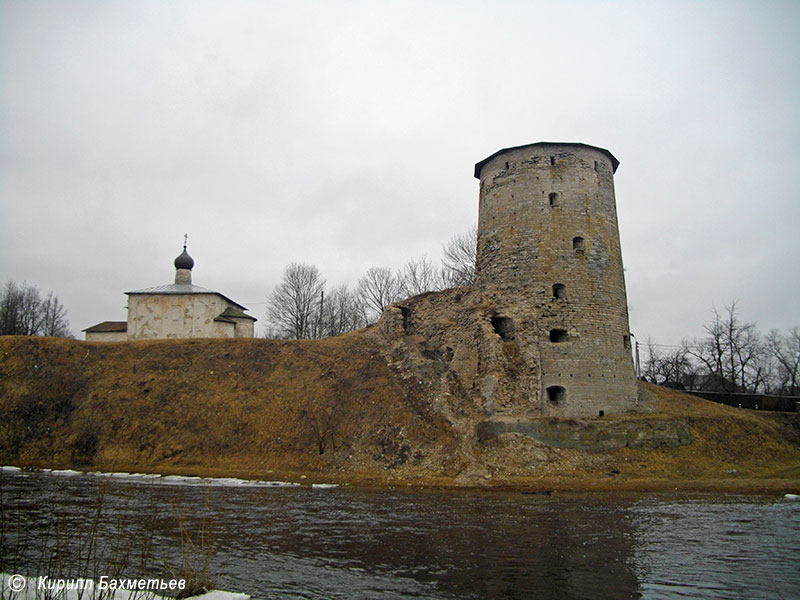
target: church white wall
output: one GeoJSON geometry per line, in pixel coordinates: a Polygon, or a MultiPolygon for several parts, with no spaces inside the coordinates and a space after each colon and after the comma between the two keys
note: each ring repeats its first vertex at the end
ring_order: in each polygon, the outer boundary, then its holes
{"type": "Polygon", "coordinates": [[[137,339],[219,337],[230,337],[221,333],[214,319],[227,308],[227,303],[221,296],[214,294],[137,294],[128,296],[128,339],[137,339]]]}
{"type": "Polygon", "coordinates": [[[85,332],[85,341],[104,342],[112,342],[125,341],[129,338],[127,332],[121,331],[117,332],[85,332]]]}
{"type": "Polygon", "coordinates": [[[215,333],[214,337],[223,338],[229,338],[235,336],[235,325],[232,323],[221,321],[217,321],[215,324],[215,333]]]}
{"type": "Polygon", "coordinates": [[[235,327],[235,337],[240,338],[244,337],[246,338],[250,338],[254,337],[254,321],[247,319],[232,319],[236,322],[235,327]]]}

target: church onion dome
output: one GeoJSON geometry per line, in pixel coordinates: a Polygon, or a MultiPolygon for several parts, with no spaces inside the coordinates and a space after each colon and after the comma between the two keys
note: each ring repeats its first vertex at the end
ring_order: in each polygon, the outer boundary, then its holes
{"type": "Polygon", "coordinates": [[[185,245],[183,251],[175,260],[174,265],[176,269],[184,269],[191,270],[194,265],[194,261],[187,252],[185,245]]]}

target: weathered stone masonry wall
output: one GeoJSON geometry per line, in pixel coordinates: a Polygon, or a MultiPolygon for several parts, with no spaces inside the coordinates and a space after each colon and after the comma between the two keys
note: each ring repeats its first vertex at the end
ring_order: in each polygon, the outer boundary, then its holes
{"type": "Polygon", "coordinates": [[[503,322],[497,322],[497,306],[476,288],[461,288],[414,297],[386,308],[379,324],[379,330],[390,342],[392,360],[404,373],[430,383],[435,401],[454,413],[466,410],[475,411],[481,415],[505,415],[528,416],[538,408],[530,403],[531,394],[538,396],[540,362],[535,345],[530,345],[522,352],[516,337],[524,333],[525,321],[519,320],[519,330],[509,331],[503,329],[503,322]]]}
{"type": "Polygon", "coordinates": [[[585,416],[629,410],[635,407],[637,395],[630,350],[629,325],[614,194],[612,157],[604,150],[577,144],[536,144],[502,152],[481,166],[479,175],[481,183],[478,240],[477,287],[488,291],[524,319],[539,321],[536,333],[521,340],[523,353],[529,345],[537,345],[541,361],[540,409],[543,414],[585,416]]]}

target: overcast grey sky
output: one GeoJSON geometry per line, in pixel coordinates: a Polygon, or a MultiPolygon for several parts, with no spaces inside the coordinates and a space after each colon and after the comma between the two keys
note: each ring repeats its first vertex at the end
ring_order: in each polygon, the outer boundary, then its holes
{"type": "Polygon", "coordinates": [[[315,263],[331,284],[352,283],[371,265],[399,266],[422,253],[438,260],[441,244],[477,221],[478,187],[473,164],[502,148],[540,141],[584,142],[609,149],[620,161],[616,189],[632,331],[665,344],[701,334],[712,308],[736,299],[741,316],[766,330],[800,325],[799,195],[800,2],[552,2],[361,2],[0,0],[0,280],[25,281],[56,293],[67,308],[74,333],[103,320],[125,320],[126,291],[171,282],[185,232],[195,261],[194,282],[243,302],[263,323],[264,302],[288,262],[315,263]]]}

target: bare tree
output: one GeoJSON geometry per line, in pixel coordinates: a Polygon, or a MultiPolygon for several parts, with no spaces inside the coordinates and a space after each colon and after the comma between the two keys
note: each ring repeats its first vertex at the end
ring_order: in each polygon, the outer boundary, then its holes
{"type": "Polygon", "coordinates": [[[20,329],[19,334],[32,336],[41,334],[42,325],[44,320],[42,312],[42,302],[38,288],[23,284],[22,293],[21,309],[19,313],[20,319],[20,329]]]}
{"type": "Polygon", "coordinates": [[[707,369],[709,377],[708,388],[726,392],[747,391],[757,391],[757,387],[762,384],[763,371],[759,370],[760,356],[764,349],[755,323],[741,323],[736,313],[736,304],[733,302],[725,307],[727,313],[723,316],[714,308],[714,319],[704,326],[708,337],[696,342],[691,352],[707,369]]]}
{"type": "Polygon", "coordinates": [[[472,226],[468,231],[453,237],[443,246],[442,275],[445,287],[462,287],[472,285],[475,279],[477,244],[477,226],[472,226]]]}
{"type": "Polygon", "coordinates": [[[749,388],[745,391],[756,393],[772,394],[779,390],[780,386],[776,380],[776,362],[770,354],[765,342],[759,333],[759,345],[758,350],[749,365],[750,377],[747,384],[749,388]]]}
{"type": "Polygon", "coordinates": [[[355,294],[350,291],[346,285],[341,285],[325,296],[325,301],[323,306],[322,317],[321,337],[333,336],[360,328],[365,325],[364,312],[355,294]]]}
{"type": "Polygon", "coordinates": [[[397,278],[391,269],[387,267],[371,267],[358,282],[357,294],[364,307],[368,322],[373,322],[379,318],[385,306],[399,299],[401,295],[400,288],[397,278]]]}
{"type": "Polygon", "coordinates": [[[268,322],[286,337],[296,339],[305,339],[314,337],[318,321],[318,313],[325,282],[321,277],[316,266],[299,263],[293,263],[285,268],[282,279],[268,300],[267,315],[268,322]]]}
{"type": "Polygon", "coordinates": [[[71,337],[67,316],[67,312],[63,305],[59,302],[58,298],[54,296],[50,291],[42,303],[41,308],[43,321],[42,324],[42,335],[54,337],[71,337]]]}
{"type": "Polygon", "coordinates": [[[23,299],[23,294],[15,282],[9,281],[5,283],[0,301],[0,334],[5,335],[16,335],[21,334],[22,326],[21,315],[23,299]]]}
{"type": "Polygon", "coordinates": [[[691,381],[694,370],[688,348],[684,345],[677,348],[671,348],[665,352],[659,351],[655,344],[647,338],[648,359],[645,364],[644,375],[651,382],[675,388],[684,389],[691,386],[691,381]]]}
{"type": "Polygon", "coordinates": [[[438,272],[432,261],[426,256],[421,257],[407,262],[397,275],[398,284],[400,289],[400,296],[409,297],[432,291],[440,290],[444,287],[443,283],[442,272],[438,272]]]}
{"type": "Polygon", "coordinates": [[[773,329],[768,336],[766,342],[769,353],[776,363],[776,369],[779,380],[778,385],[782,391],[788,395],[800,395],[800,327],[794,327],[785,335],[773,329]]]}
{"type": "Polygon", "coordinates": [[[308,425],[317,448],[319,455],[324,454],[328,446],[329,440],[334,453],[336,449],[335,440],[336,429],[338,422],[338,416],[335,408],[336,404],[332,403],[328,403],[324,404],[320,401],[315,399],[310,402],[308,409],[301,409],[300,414],[308,425]]]}
{"type": "Polygon", "coordinates": [[[51,292],[43,300],[38,288],[24,283],[21,286],[12,281],[7,281],[0,295],[0,335],[40,335],[66,337],[72,337],[65,308],[51,292]]]}

